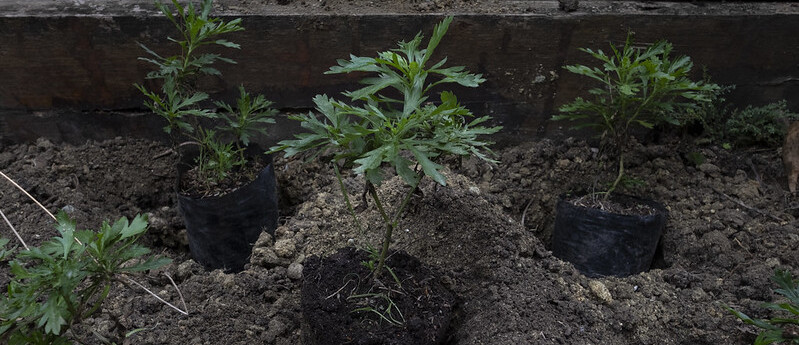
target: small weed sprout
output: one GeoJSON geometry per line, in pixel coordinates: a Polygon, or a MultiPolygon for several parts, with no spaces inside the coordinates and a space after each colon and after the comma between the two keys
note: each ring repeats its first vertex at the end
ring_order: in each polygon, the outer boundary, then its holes
{"type": "Polygon", "coordinates": [[[360,80],[365,87],[344,93],[353,104],[335,100],[325,95],[318,95],[313,99],[317,111],[324,116],[320,119],[313,114],[294,116],[308,132],[296,135],[296,139],[282,141],[269,152],[284,151],[287,157],[301,152],[314,151],[314,156],[332,153],[332,162],[351,213],[355,215],[338,170],[339,163],[366,177],[365,193],[371,196],[385,224],[385,230],[374,274],[377,279],[382,273],[394,230],[421,178],[427,176],[443,186],[447,181],[440,171],[443,167],[435,161],[444,155],[472,155],[493,162],[487,155],[490,142],[478,139],[479,135],[496,133],[501,127],[483,127],[489,116],[468,120],[474,114],[459,104],[455,94],[447,91],[442,91],[436,104],[428,97],[434,86],[453,82],[468,87],[476,87],[485,80],[480,75],[470,73],[463,67],[443,67],[446,58],[431,65],[429,61],[453,19],[449,16],[436,26],[426,48],[420,48],[423,38],[420,32],[410,42],[399,42],[399,48],[379,53],[376,58],[351,56],[349,60],[341,60],[326,73],[331,74],[358,72],[366,72],[376,75],[360,80]],[[410,188],[398,207],[390,214],[374,188],[383,181],[383,165],[391,166],[410,188]]]}
{"type": "Polygon", "coordinates": [[[75,222],[63,211],[56,216],[59,235],[44,243],[39,247],[34,247],[14,253],[5,248],[9,240],[0,239],[0,255],[3,259],[14,258],[10,262],[11,277],[6,294],[0,298],[0,339],[6,340],[8,344],[70,344],[64,333],[72,326],[100,311],[104,301],[108,296],[114,282],[128,283],[122,279],[126,274],[159,268],[169,263],[169,259],[154,256],[146,257],[150,250],[136,243],[147,227],[147,219],[143,216],[137,216],[131,221],[124,217],[111,224],[105,221],[99,231],[77,230],[75,222]]]}
{"type": "Polygon", "coordinates": [[[625,178],[624,157],[629,137],[630,128],[636,126],[650,128],[663,123],[679,126],[686,124],[682,117],[676,116],[710,101],[719,86],[714,84],[690,81],[689,76],[693,64],[688,56],[682,56],[672,60],[670,56],[672,45],[665,41],[659,41],[645,48],[638,48],[633,45],[633,34],[629,33],[621,51],[611,43],[611,54],[586,48],[579,49],[589,54],[601,63],[601,67],[592,67],[581,65],[564,66],[569,71],[599,81],[601,86],[588,90],[593,99],[588,100],[578,97],[573,101],[560,107],[560,114],[553,117],[552,120],[567,120],[580,122],[573,128],[591,128],[599,132],[601,137],[610,141],[618,161],[617,177],[604,193],[606,199],[625,178]]]}
{"type": "Polygon", "coordinates": [[[786,316],[767,319],[754,319],[730,307],[726,306],[727,310],[746,323],[757,327],[761,330],[753,345],[765,345],[774,343],[799,344],[799,285],[797,279],[794,279],[790,272],[781,270],[777,270],[771,279],[780,287],[774,291],[788,299],[781,303],[765,303],[764,307],[774,310],[784,312],[786,316]]]}
{"type": "Polygon", "coordinates": [[[155,65],[158,69],[147,74],[147,79],[161,81],[161,92],[151,91],[142,85],[135,85],[147,98],[145,106],[166,120],[167,124],[163,129],[170,135],[174,150],[179,152],[177,142],[184,137],[199,145],[200,153],[196,161],[200,178],[207,183],[206,189],[229,176],[231,172],[247,163],[243,149],[249,145],[251,137],[258,133],[265,134],[264,124],[274,123],[273,117],[276,112],[262,95],[253,97],[240,85],[236,108],[223,102],[213,102],[223,113],[208,108],[209,94],[196,90],[195,84],[199,76],[220,76],[221,72],[212,65],[218,61],[235,64],[233,60],[214,53],[200,53],[202,49],[213,45],[235,49],[241,48],[238,44],[219,38],[221,35],[244,30],[240,18],[226,22],[218,18],[209,17],[212,0],[204,0],[198,11],[191,2],[184,8],[176,0],[172,0],[176,14],[166,5],[156,1],[156,6],[175,26],[182,36],[168,39],[181,47],[178,55],[164,57],[143,45],[139,45],[151,56],[139,58],[155,65]],[[216,129],[232,138],[229,144],[215,130],[203,128],[202,120],[222,122],[216,129]]]}

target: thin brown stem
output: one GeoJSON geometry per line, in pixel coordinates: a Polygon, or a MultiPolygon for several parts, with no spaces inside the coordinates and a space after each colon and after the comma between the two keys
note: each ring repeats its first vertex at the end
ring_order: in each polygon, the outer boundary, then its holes
{"type": "Polygon", "coordinates": [[[187,305],[185,301],[184,297],[181,291],[176,284],[170,275],[165,272],[164,273],[164,274],[170,281],[173,286],[176,290],[178,294],[184,309],[184,310],[188,311],[187,305]]]}
{"type": "Polygon", "coordinates": [[[616,178],[609,189],[605,192],[604,199],[607,200],[612,192],[615,191],[615,190],[621,181],[623,177],[624,173],[624,165],[623,154],[619,152],[619,164],[618,173],[616,178]]]}
{"type": "Polygon", "coordinates": [[[48,210],[43,205],[20,186],[13,180],[11,179],[1,171],[0,170],[0,175],[6,179],[10,182],[18,189],[28,197],[37,205],[43,209],[53,220],[56,220],[56,217],[48,210]]]}
{"type": "Polygon", "coordinates": [[[367,190],[374,201],[383,219],[386,226],[379,259],[378,264],[374,272],[375,279],[379,278],[385,265],[385,259],[387,255],[392,235],[394,229],[394,225],[389,218],[381,202],[373,185],[369,182],[367,182],[367,190]]]}
{"type": "Polygon", "coordinates": [[[26,250],[29,250],[29,248],[15,228],[8,219],[4,213],[0,209],[0,214],[12,231],[16,236],[26,250]]]}
{"type": "Polygon", "coordinates": [[[368,186],[367,190],[370,194],[375,202],[380,213],[386,225],[386,232],[385,232],[379,259],[378,264],[374,272],[375,278],[379,278],[385,265],[385,261],[387,256],[390,245],[393,232],[397,226],[400,217],[403,213],[409,202],[412,196],[418,187],[419,182],[422,178],[418,178],[403,199],[400,205],[396,210],[392,219],[389,218],[380,200],[374,187],[371,183],[367,182],[368,186]]]}
{"type": "Polygon", "coordinates": [[[182,314],[187,316],[190,314],[186,311],[182,310],[181,309],[166,301],[148,289],[143,285],[128,277],[124,277],[130,282],[139,287],[158,300],[163,303],[182,314]]]}
{"type": "Polygon", "coordinates": [[[334,171],[336,175],[339,185],[342,194],[345,200],[348,209],[358,229],[360,237],[364,236],[364,231],[356,214],[353,206],[349,197],[346,187],[344,183],[337,164],[333,162],[334,171]]]}

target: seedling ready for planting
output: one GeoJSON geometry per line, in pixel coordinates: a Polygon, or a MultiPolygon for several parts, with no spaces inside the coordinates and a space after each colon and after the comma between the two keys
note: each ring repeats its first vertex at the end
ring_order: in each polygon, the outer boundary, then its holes
{"type": "MultiPolygon", "coordinates": [[[[54,216],[31,197],[35,203],[43,208],[56,222],[56,229],[59,235],[37,247],[28,247],[0,209],[0,214],[18,238],[25,249],[17,252],[5,248],[9,241],[0,237],[0,260],[12,259],[9,263],[12,275],[5,295],[0,297],[0,338],[11,344],[71,344],[66,335],[67,329],[100,312],[114,282],[131,283],[144,289],[153,296],[183,314],[187,313],[163,300],[126,275],[158,268],[168,264],[171,260],[157,256],[148,256],[150,250],[136,243],[146,230],[148,224],[145,216],[137,216],[132,220],[123,217],[112,224],[104,222],[99,231],[78,230],[75,221],[62,211],[54,216]]],[[[1,175],[30,197],[30,195],[0,171],[1,175]]]]}
{"type": "MultiPolygon", "coordinates": [[[[285,151],[286,157],[311,150],[314,155],[330,154],[340,182],[338,171],[340,165],[366,177],[365,191],[373,200],[386,226],[374,274],[378,278],[383,270],[392,235],[412,195],[419,185],[421,178],[427,176],[442,185],[446,185],[446,177],[440,173],[442,166],[435,161],[448,154],[462,156],[471,155],[493,162],[487,155],[490,142],[479,139],[479,135],[496,133],[501,127],[486,127],[487,116],[471,119],[474,114],[459,104],[455,95],[448,91],[440,92],[438,100],[433,102],[429,95],[437,85],[454,83],[468,87],[475,87],[485,81],[480,74],[469,73],[464,67],[443,67],[447,60],[443,59],[431,65],[429,61],[454,18],[448,17],[436,26],[426,48],[421,48],[423,36],[419,33],[410,42],[399,42],[398,49],[381,52],[375,58],[351,56],[349,60],[338,60],[338,65],[331,67],[327,74],[365,72],[374,75],[360,80],[364,87],[343,93],[351,102],[338,101],[325,95],[318,95],[313,100],[317,111],[323,115],[321,119],[312,113],[291,117],[309,132],[296,135],[296,139],[280,141],[270,152],[285,151]],[[392,214],[387,209],[374,188],[384,180],[383,166],[390,166],[410,188],[392,214]]],[[[344,185],[339,183],[344,195],[352,212],[344,185]]]]}
{"type": "Polygon", "coordinates": [[[223,102],[213,102],[216,108],[210,108],[209,94],[195,89],[197,78],[203,76],[221,76],[221,72],[212,65],[218,61],[235,64],[233,60],[214,53],[201,53],[203,49],[213,46],[240,49],[240,45],[218,37],[222,35],[244,30],[240,18],[226,22],[218,18],[209,17],[212,0],[204,0],[198,11],[191,2],[185,7],[180,5],[177,0],[171,0],[176,13],[160,2],[155,2],[158,9],[173,23],[180,33],[180,38],[168,38],[179,46],[181,54],[164,57],[140,43],[140,46],[150,55],[139,59],[154,64],[158,69],[149,73],[146,78],[161,81],[161,92],[152,91],[139,84],[134,85],[148,98],[144,105],[167,121],[167,125],[162,129],[171,136],[174,151],[178,151],[179,142],[186,138],[192,143],[199,146],[199,154],[195,161],[200,179],[207,191],[230,176],[233,171],[248,163],[244,153],[253,135],[267,133],[264,125],[274,123],[275,110],[271,108],[272,103],[262,95],[252,96],[240,85],[236,108],[223,102]],[[213,129],[203,124],[203,120],[222,122],[213,129]]]}
{"type": "Polygon", "coordinates": [[[553,117],[553,120],[567,120],[580,122],[572,128],[592,128],[609,141],[617,159],[618,166],[616,178],[603,193],[606,199],[619,185],[625,179],[624,160],[631,128],[637,126],[652,128],[656,125],[667,123],[671,125],[680,126],[685,124],[677,114],[698,108],[700,104],[709,103],[719,89],[719,85],[697,81],[690,81],[689,76],[693,64],[688,56],[682,56],[672,60],[670,56],[672,45],[666,41],[659,41],[644,48],[634,46],[633,33],[628,33],[625,43],[621,50],[611,44],[611,54],[586,48],[579,49],[589,54],[601,64],[601,68],[582,65],[570,65],[564,67],[570,72],[585,76],[600,82],[600,86],[588,90],[593,98],[589,100],[578,97],[573,101],[560,107],[560,114],[553,117]]]}

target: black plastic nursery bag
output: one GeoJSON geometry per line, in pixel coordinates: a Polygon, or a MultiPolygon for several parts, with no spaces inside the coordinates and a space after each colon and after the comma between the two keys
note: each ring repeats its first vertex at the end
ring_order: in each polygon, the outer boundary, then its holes
{"type": "Polygon", "coordinates": [[[664,229],[668,213],[661,204],[653,201],[640,199],[628,196],[619,195],[613,197],[620,202],[635,202],[652,207],[657,212],[647,216],[614,214],[597,209],[577,206],[561,197],[557,205],[557,212],[552,240],[552,251],[555,256],[570,262],[583,274],[590,277],[606,276],[610,275],[621,277],[639,273],[648,270],[651,264],[659,241],[664,229]]]}
{"type": "Polygon", "coordinates": [[[275,176],[271,157],[267,165],[252,182],[232,192],[221,196],[196,199],[178,193],[178,205],[186,226],[191,253],[193,258],[207,269],[223,269],[227,272],[240,272],[249,259],[253,246],[263,230],[273,234],[277,227],[278,211],[275,176]]]}

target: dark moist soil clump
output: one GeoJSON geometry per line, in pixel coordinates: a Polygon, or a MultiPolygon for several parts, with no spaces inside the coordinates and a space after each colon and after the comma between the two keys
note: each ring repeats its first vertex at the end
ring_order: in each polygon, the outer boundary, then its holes
{"type": "Polygon", "coordinates": [[[370,259],[368,253],[350,248],[345,248],[325,258],[314,256],[305,261],[301,303],[303,315],[306,324],[303,339],[305,344],[339,344],[430,345],[441,344],[446,337],[455,304],[454,295],[439,282],[438,277],[416,259],[403,252],[392,253],[386,263],[401,284],[397,285],[393,276],[385,271],[379,281],[374,280],[370,270],[362,264],[370,259]]]}
{"type": "MultiPolygon", "coordinates": [[[[570,139],[544,139],[497,150],[499,166],[471,159],[449,166],[447,187],[425,180],[420,186],[422,193],[413,197],[395,232],[393,248],[407,252],[440,273],[439,281],[458,297],[447,345],[584,344],[722,344],[749,345],[755,340],[756,329],[739,321],[724,308],[726,304],[757,318],[778,316],[761,304],[779,301],[770,278],[776,268],[799,273],[799,199],[786,191],[779,150],[731,151],[712,146],[693,146],[687,140],[666,139],[645,145],[633,143],[627,168],[630,177],[646,180],[646,185],[622,192],[658,201],[670,211],[662,239],[663,264],[649,271],[624,278],[586,278],[568,263],[554,257],[548,249],[558,196],[577,190],[585,190],[616,177],[602,172],[612,165],[585,141],[570,139]],[[699,166],[684,158],[695,151],[706,159],[699,166]]],[[[273,235],[262,233],[244,270],[235,274],[204,270],[190,258],[183,223],[176,210],[174,160],[160,155],[168,149],[158,142],[120,138],[74,146],[40,140],[32,144],[0,145],[0,170],[14,179],[52,211],[63,209],[76,218],[79,228],[98,228],[103,220],[147,213],[151,226],[140,242],[175,262],[136,279],[165,300],[182,307],[181,294],[190,315],[181,315],[135,287],[115,284],[102,312],[75,329],[75,336],[87,344],[102,344],[93,332],[121,344],[302,344],[300,291],[306,271],[302,265],[307,257],[332,255],[341,247],[379,243],[384,226],[373,203],[358,209],[365,235],[361,237],[340,194],[333,170],[320,162],[275,158],[275,170],[280,190],[281,222],[273,235]],[[117,335],[139,329],[126,340],[117,335]],[[166,275],[174,278],[177,290],[166,275]]],[[[0,206],[29,245],[37,245],[55,234],[53,223],[40,209],[6,182],[0,189],[0,206]]],[[[397,205],[408,188],[397,178],[387,180],[376,190],[389,207],[397,205]]],[[[345,173],[344,182],[358,204],[364,178],[345,173]]],[[[8,262],[0,264],[0,284],[9,280],[8,262]]],[[[3,225],[0,236],[13,239],[14,235],[3,225]]]]}

